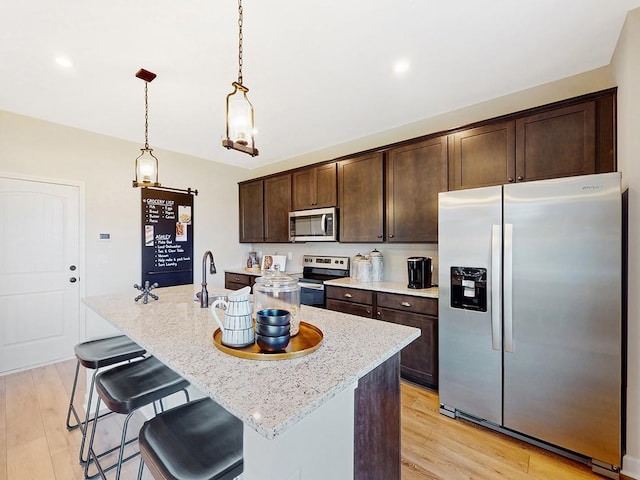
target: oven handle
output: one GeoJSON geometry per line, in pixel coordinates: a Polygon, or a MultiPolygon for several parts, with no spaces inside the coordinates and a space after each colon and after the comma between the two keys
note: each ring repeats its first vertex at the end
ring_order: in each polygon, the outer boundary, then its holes
{"type": "Polygon", "coordinates": [[[302,288],[307,288],[315,290],[320,290],[320,291],[324,290],[324,286],[323,284],[309,283],[303,283],[299,282],[299,286],[302,288]]]}

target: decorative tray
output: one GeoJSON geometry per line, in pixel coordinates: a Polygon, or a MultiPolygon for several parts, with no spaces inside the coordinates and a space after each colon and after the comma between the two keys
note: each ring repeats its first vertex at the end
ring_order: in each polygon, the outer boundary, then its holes
{"type": "Polygon", "coordinates": [[[243,347],[229,347],[221,343],[222,333],[219,327],[213,332],[213,344],[220,350],[230,355],[248,359],[259,360],[278,360],[295,358],[309,354],[318,349],[322,342],[323,338],[323,333],[319,328],[311,324],[301,321],[300,326],[299,333],[291,338],[288,345],[283,351],[275,352],[262,352],[256,343],[243,347]]]}

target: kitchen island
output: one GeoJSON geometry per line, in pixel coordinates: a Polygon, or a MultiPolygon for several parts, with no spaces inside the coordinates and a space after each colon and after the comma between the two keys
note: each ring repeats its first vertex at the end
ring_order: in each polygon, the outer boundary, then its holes
{"type": "MultiPolygon", "coordinates": [[[[212,334],[217,327],[208,309],[202,309],[193,298],[198,285],[154,289],[160,299],[146,304],[133,302],[133,293],[89,297],[84,300],[89,309],[112,324],[189,381],[196,388],[213,399],[243,421],[245,471],[242,478],[248,480],[310,480],[332,478],[400,479],[400,428],[399,351],[420,336],[417,329],[305,306],[301,307],[301,319],[318,327],[325,335],[320,348],[306,356],[286,360],[260,361],[240,358],[223,353],[213,345],[212,334]]],[[[222,289],[211,288],[210,294],[228,292],[222,289]]]]}

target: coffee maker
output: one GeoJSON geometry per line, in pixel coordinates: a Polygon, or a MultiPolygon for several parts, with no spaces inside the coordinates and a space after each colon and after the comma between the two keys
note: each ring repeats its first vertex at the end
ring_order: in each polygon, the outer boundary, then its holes
{"type": "Polygon", "coordinates": [[[432,272],[431,257],[410,257],[407,259],[408,275],[408,288],[415,289],[431,288],[432,272]]]}

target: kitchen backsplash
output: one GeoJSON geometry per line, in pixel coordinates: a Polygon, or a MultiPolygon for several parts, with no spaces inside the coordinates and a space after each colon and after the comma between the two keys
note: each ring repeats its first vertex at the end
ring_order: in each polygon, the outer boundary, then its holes
{"type": "Polygon", "coordinates": [[[413,256],[423,256],[432,258],[433,270],[432,278],[435,283],[438,277],[438,251],[437,244],[354,244],[327,242],[307,242],[309,243],[273,244],[255,244],[247,247],[245,257],[239,260],[239,265],[245,265],[249,251],[254,250],[258,252],[260,256],[267,254],[272,255],[287,255],[286,268],[287,272],[302,272],[302,255],[321,255],[348,256],[352,258],[359,253],[364,255],[376,249],[382,253],[384,265],[384,281],[407,282],[407,258],[413,256]],[[287,257],[291,252],[291,260],[287,257]]]}

